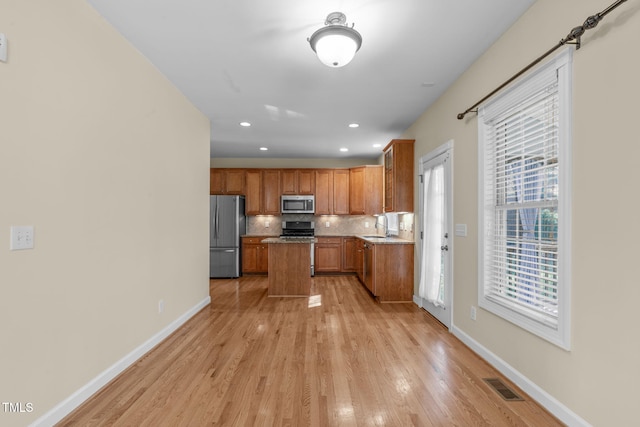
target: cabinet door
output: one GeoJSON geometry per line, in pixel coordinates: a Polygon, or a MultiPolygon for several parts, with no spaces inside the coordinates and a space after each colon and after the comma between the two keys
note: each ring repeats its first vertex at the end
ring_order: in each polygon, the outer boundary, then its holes
{"type": "Polygon", "coordinates": [[[305,195],[313,195],[315,192],[315,171],[312,169],[300,169],[297,174],[298,188],[298,194],[305,195]]]}
{"type": "Polygon", "coordinates": [[[297,175],[297,170],[293,169],[282,169],[280,173],[280,189],[282,194],[294,195],[298,194],[297,175]]]}
{"type": "Polygon", "coordinates": [[[280,215],[280,170],[273,170],[265,169],[262,176],[263,184],[262,213],[266,215],[280,215]]]}
{"type": "Polygon", "coordinates": [[[365,195],[364,191],[365,173],[365,167],[359,167],[350,169],[349,182],[349,213],[355,215],[363,215],[365,212],[365,195]]]}
{"type": "Polygon", "coordinates": [[[224,194],[225,185],[224,178],[224,172],[222,169],[218,169],[210,168],[210,195],[220,195],[224,194]]]}
{"type": "Polygon", "coordinates": [[[364,192],[364,214],[369,215],[375,215],[383,212],[383,175],[384,173],[383,166],[365,166],[364,186],[363,184],[364,192]]]}
{"type": "Polygon", "coordinates": [[[244,180],[245,176],[245,169],[227,169],[225,172],[225,194],[234,195],[240,195],[244,194],[245,186],[244,180]]]}
{"type": "Polygon", "coordinates": [[[315,252],[315,270],[317,273],[328,272],[339,272],[342,267],[342,247],[340,243],[316,243],[315,252]]]}
{"type": "Polygon", "coordinates": [[[393,140],[384,148],[385,158],[385,203],[384,208],[385,212],[413,212],[414,208],[413,203],[414,177],[414,140],[393,140]]]}
{"type": "Polygon", "coordinates": [[[258,245],[244,245],[243,248],[243,253],[242,257],[243,261],[243,273],[258,272],[258,266],[257,262],[258,258],[258,245]]]}
{"type": "Polygon", "coordinates": [[[255,244],[242,243],[242,272],[247,273],[258,272],[258,247],[261,245],[255,244]]]}
{"type": "Polygon", "coordinates": [[[315,170],[315,215],[329,215],[333,214],[333,170],[328,169],[324,170],[315,170]]]}
{"type": "Polygon", "coordinates": [[[384,157],[385,178],[384,179],[384,192],[385,196],[384,203],[384,208],[385,212],[392,212],[394,208],[393,203],[393,190],[394,192],[393,183],[393,146],[385,152],[384,157]]]}
{"type": "Polygon", "coordinates": [[[245,175],[245,194],[246,198],[245,203],[245,215],[258,215],[262,213],[262,173],[260,169],[253,169],[251,170],[246,170],[245,175]]]}
{"type": "Polygon", "coordinates": [[[356,238],[352,237],[344,237],[342,240],[342,271],[348,272],[352,272],[357,270],[357,255],[356,238]]]}
{"type": "Polygon", "coordinates": [[[334,169],[333,202],[333,214],[340,215],[349,215],[349,175],[350,173],[348,169],[334,169]]]}

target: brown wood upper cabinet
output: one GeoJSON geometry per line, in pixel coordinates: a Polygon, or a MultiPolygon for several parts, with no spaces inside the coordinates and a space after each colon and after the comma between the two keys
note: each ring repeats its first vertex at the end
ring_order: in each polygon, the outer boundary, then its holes
{"type": "Polygon", "coordinates": [[[280,170],[276,169],[246,169],[245,173],[246,189],[245,194],[246,198],[245,207],[245,211],[246,215],[280,215],[280,170]]]}
{"type": "Polygon", "coordinates": [[[215,195],[243,195],[245,191],[245,176],[244,169],[237,169],[233,168],[229,169],[221,168],[210,168],[210,194],[215,195]]]}
{"type": "Polygon", "coordinates": [[[349,214],[349,169],[319,169],[315,171],[315,215],[336,215],[349,214]]]}
{"type": "Polygon", "coordinates": [[[315,174],[313,169],[281,169],[281,190],[282,194],[297,195],[313,195],[315,191],[315,174]]]}
{"type": "Polygon", "coordinates": [[[414,208],[413,200],[414,196],[414,144],[415,140],[407,140],[393,139],[384,149],[384,212],[413,212],[414,208]]]}
{"type": "Polygon", "coordinates": [[[383,166],[372,165],[370,166],[363,166],[350,169],[349,186],[349,213],[355,215],[373,215],[383,212],[382,196],[383,176],[383,166]]]}

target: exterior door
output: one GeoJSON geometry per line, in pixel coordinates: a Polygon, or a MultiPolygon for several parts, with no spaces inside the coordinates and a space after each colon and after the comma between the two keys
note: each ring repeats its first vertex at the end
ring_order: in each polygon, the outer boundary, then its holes
{"type": "Polygon", "coordinates": [[[451,328],[453,287],[451,277],[452,244],[453,242],[451,230],[452,216],[452,188],[451,170],[453,142],[451,141],[420,159],[420,173],[421,177],[420,192],[420,213],[419,217],[420,231],[419,249],[420,259],[420,280],[418,296],[418,304],[429,312],[448,328],[451,328]]]}

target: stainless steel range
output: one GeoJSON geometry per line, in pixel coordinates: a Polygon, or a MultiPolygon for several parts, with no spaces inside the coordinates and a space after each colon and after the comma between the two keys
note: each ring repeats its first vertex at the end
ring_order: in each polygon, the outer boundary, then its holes
{"type": "MultiPolygon", "coordinates": [[[[288,239],[307,239],[315,237],[315,225],[313,221],[282,221],[282,233],[279,238],[288,239]]],[[[315,272],[314,267],[314,243],[310,242],[310,249],[311,257],[310,261],[311,269],[310,273],[313,277],[315,272]]]]}

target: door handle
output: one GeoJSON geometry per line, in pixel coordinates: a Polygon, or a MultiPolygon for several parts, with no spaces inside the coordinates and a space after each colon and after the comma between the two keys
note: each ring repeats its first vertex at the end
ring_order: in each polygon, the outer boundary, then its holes
{"type": "Polygon", "coordinates": [[[233,253],[234,251],[233,249],[229,249],[227,250],[223,251],[226,253],[233,253]]]}
{"type": "Polygon", "coordinates": [[[441,245],[441,250],[444,251],[448,251],[448,245],[443,245],[442,247],[441,245]]]}

